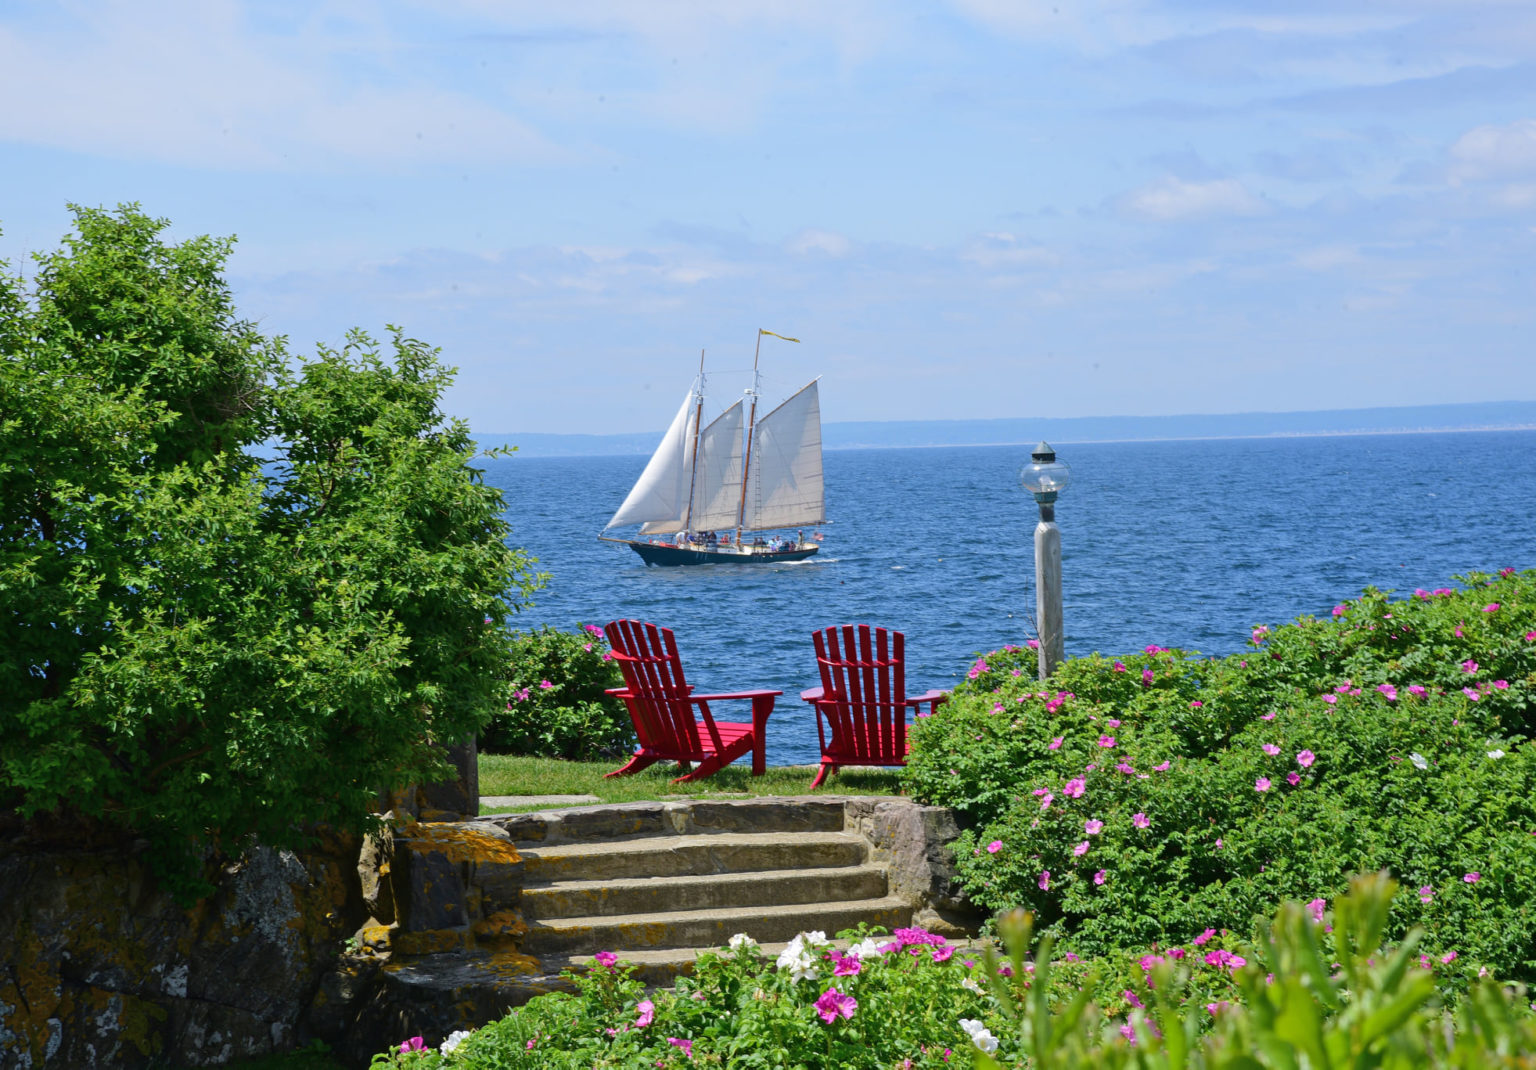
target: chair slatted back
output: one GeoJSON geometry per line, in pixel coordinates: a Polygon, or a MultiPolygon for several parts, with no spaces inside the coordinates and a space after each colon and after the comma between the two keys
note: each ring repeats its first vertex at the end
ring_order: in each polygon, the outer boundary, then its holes
{"type": "Polygon", "coordinates": [[[672,630],[633,620],[610,621],[605,634],[631,697],[628,703],[636,731],[642,746],[678,756],[702,757],[704,753],[689,697],[691,689],[686,681],[672,630]]]}
{"type": "Polygon", "coordinates": [[[866,625],[846,625],[812,633],[824,695],[818,706],[832,727],[833,745],[838,755],[899,762],[906,754],[906,720],[903,633],[866,625]]]}

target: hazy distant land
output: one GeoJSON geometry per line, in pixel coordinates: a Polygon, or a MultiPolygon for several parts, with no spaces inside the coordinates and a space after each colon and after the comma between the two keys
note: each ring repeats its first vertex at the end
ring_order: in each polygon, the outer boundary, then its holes
{"type": "MultiPolygon", "coordinates": [[[[1309,435],[1536,429],[1536,401],[1498,402],[1296,412],[1199,415],[846,422],[830,422],[823,425],[823,444],[826,449],[888,448],[939,446],[1033,444],[1043,439],[1054,445],[1089,442],[1243,438],[1309,435]]],[[[575,434],[477,432],[473,435],[483,449],[515,445],[522,457],[648,455],[655,448],[663,430],[651,432],[607,435],[575,434]]]]}

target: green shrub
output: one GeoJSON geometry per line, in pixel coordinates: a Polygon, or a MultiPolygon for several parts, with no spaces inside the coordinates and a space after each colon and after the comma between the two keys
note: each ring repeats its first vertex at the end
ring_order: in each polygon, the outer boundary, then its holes
{"type": "Polygon", "coordinates": [[[622,676],[606,645],[602,629],[588,624],[575,634],[547,627],[513,637],[509,678],[512,697],[481,732],[480,747],[489,752],[583,760],[618,755],[632,748],[634,741],[632,722],[622,701],[605,693],[605,689],[622,686],[622,676]]]}
{"type": "Polygon", "coordinates": [[[1529,740],[1536,671],[1536,572],[1468,577],[1464,591],[1421,592],[1395,603],[1376,590],[1336,609],[1334,619],[1256,629],[1247,652],[1212,660],[1153,646],[1134,656],[1073,658],[1044,684],[1030,678],[1031,651],[984,654],[952,701],[918,724],[903,784],[921,800],[956,807],[968,827],[954,847],[968,896],[989,910],[1030,907],[1045,928],[1079,953],[1111,955],[1133,947],[1182,941],[1208,928],[1248,934],[1280,901],[1335,897],[1353,872],[1387,870],[1420,894],[1402,897],[1393,908],[1390,936],[1422,924],[1428,954],[1457,956],[1442,978],[1453,987],[1483,966],[1510,978],[1536,978],[1536,751],[1529,740]]]}
{"type": "Polygon", "coordinates": [[[588,971],[567,973],[577,992],[543,996],[480,1030],[443,1039],[406,1038],[375,1058],[372,1066],[496,1070],[707,1066],[829,1068],[1025,1067],[1060,1070],[1240,1070],[1307,1067],[1529,1067],[1536,1029],[1520,991],[1481,978],[1452,1017],[1438,1006],[1434,967],[1420,952],[1416,930],[1395,946],[1384,945],[1396,885],[1375,875],[1358,880],[1335,903],[1285,904],[1248,945],[1207,932],[1187,947],[1164,948],[1123,964],[1084,962],[1069,952],[1057,960],[1049,935],[1034,943],[1034,917],[1020,910],[998,919],[1007,957],[955,946],[915,928],[883,938],[861,930],[840,935],[860,944],[843,952],[827,947],[822,934],[802,934],[775,960],[739,936],[721,952],[700,954],[693,977],[680,979],[675,991],[646,992],[629,966],[606,954],[588,971]]]}
{"type": "Polygon", "coordinates": [[[160,239],[166,224],[127,206],[114,213],[76,208],[76,233],[61,252],[40,257],[31,283],[0,270],[0,816],[83,818],[147,840],[155,869],[183,899],[208,888],[200,874],[205,853],[241,850],[254,838],[276,847],[302,845],[315,822],[362,830],[379,790],[441,779],[450,771],[442,747],[472,735],[506,695],[497,671],[506,664],[510,635],[502,622],[538,584],[523,553],[508,546],[502,494],[481,481],[466,424],[442,418],[437,401],[452,376],[429,347],[393,331],[387,353],[362,333],[302,364],[236,316],[221,271],[231,243],[201,237],[172,245],[160,239]]]}

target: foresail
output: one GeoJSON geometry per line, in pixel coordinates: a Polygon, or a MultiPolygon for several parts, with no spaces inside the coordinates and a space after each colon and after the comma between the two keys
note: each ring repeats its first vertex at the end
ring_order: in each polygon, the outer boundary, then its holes
{"type": "Polygon", "coordinates": [[[687,460],[693,436],[697,398],[689,393],[642,474],[621,506],[603,529],[642,522],[642,532],[674,532],[682,529],[684,514],[688,506],[689,476],[687,460]]]}
{"type": "Polygon", "coordinates": [[[817,381],[811,383],[756,423],[751,448],[743,524],[744,529],[755,530],[819,524],[825,520],[820,416],[817,381]]]}
{"type": "Polygon", "coordinates": [[[704,429],[699,438],[699,456],[694,487],[691,530],[705,531],[735,527],[741,497],[743,430],[744,421],[742,403],[738,400],[704,429]]]}

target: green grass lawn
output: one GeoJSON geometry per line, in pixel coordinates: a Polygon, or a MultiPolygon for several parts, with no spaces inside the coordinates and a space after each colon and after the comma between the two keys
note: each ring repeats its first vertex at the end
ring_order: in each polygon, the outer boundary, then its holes
{"type": "MultiPolygon", "coordinates": [[[[670,781],[680,774],[674,766],[659,764],[632,776],[605,779],[603,775],[623,765],[620,759],[597,762],[582,762],[483,753],[479,755],[480,795],[594,795],[603,803],[709,797],[806,795],[816,770],[811,766],[769,767],[762,777],[752,777],[747,762],[736,763],[699,782],[674,784],[670,781]]],[[[823,785],[818,793],[858,795],[901,795],[896,769],[857,768],[839,772],[823,785]]]]}

